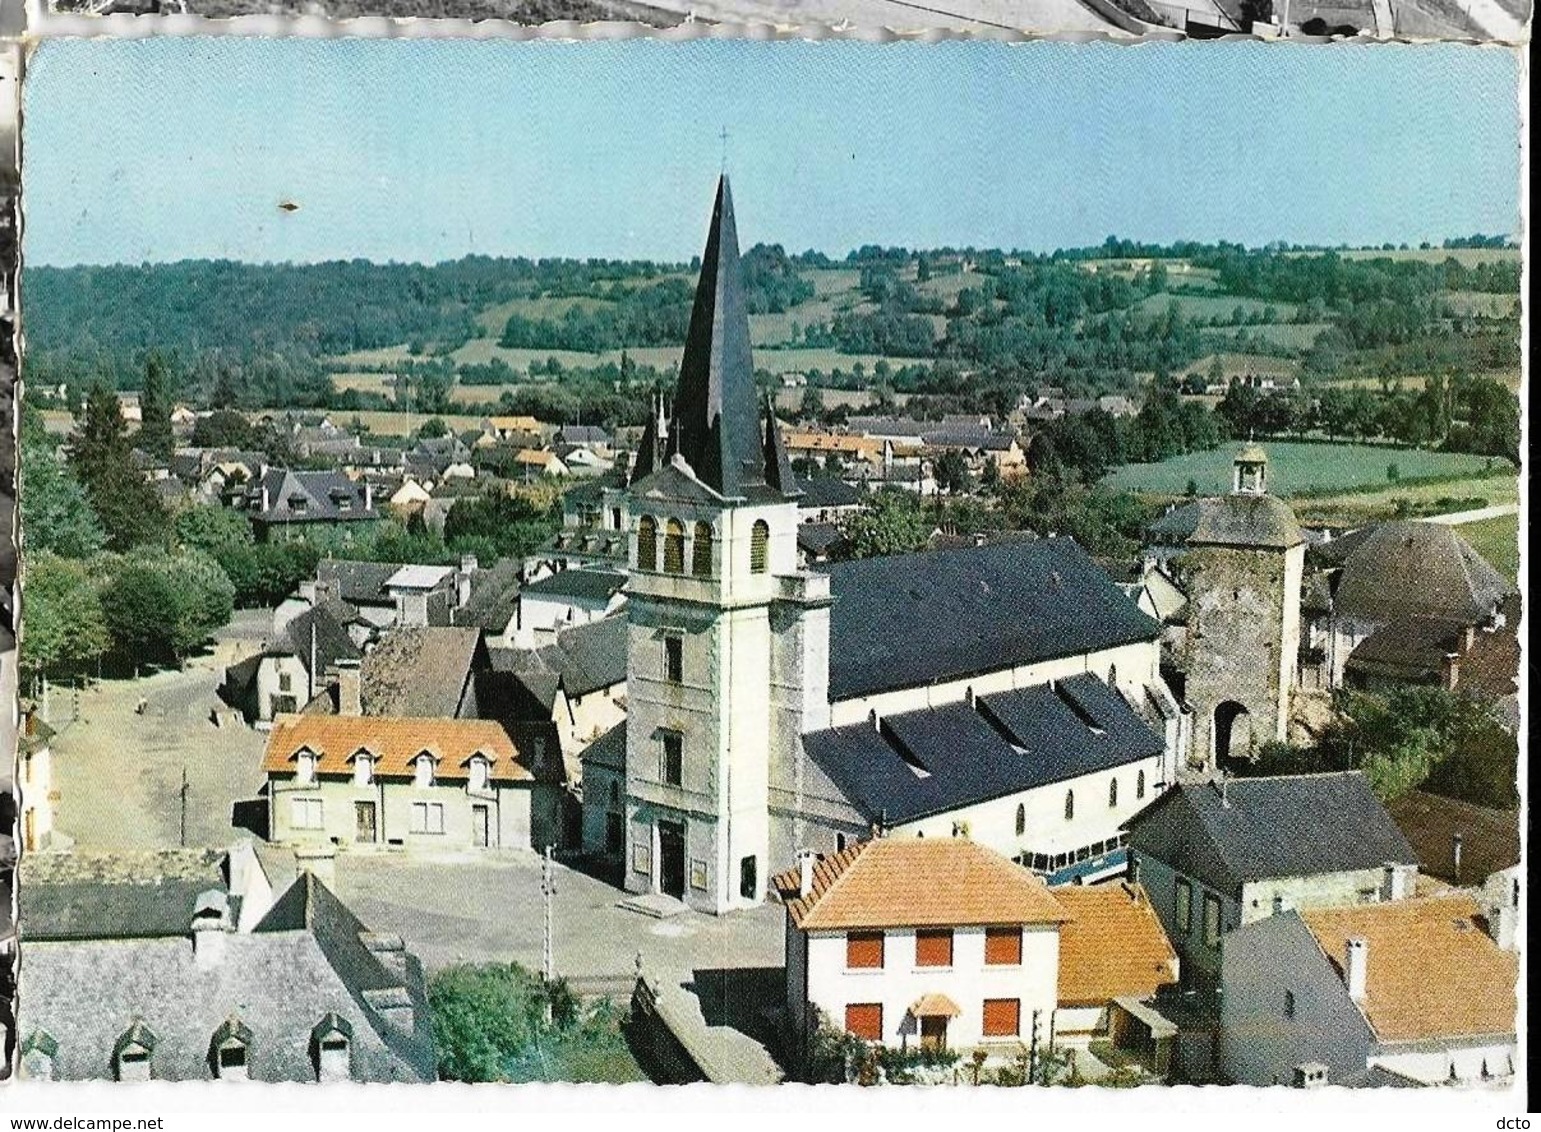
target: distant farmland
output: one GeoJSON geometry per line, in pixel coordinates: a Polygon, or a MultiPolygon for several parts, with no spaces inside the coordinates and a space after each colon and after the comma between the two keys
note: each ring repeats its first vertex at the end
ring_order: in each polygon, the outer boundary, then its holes
{"type": "MultiPolygon", "coordinates": [[[[1389,484],[1388,467],[1395,464],[1400,481],[1448,476],[1479,475],[1491,467],[1501,467],[1505,461],[1469,454],[1425,451],[1356,444],[1320,444],[1293,442],[1271,442],[1264,445],[1269,458],[1269,489],[1274,495],[1289,496],[1307,492],[1337,491],[1389,484]]],[[[1231,489],[1232,461],[1241,444],[1231,443],[1213,451],[1187,454],[1155,464],[1130,464],[1116,469],[1101,481],[1115,488],[1165,496],[1182,495],[1193,480],[1201,494],[1213,494],[1231,489]]]]}

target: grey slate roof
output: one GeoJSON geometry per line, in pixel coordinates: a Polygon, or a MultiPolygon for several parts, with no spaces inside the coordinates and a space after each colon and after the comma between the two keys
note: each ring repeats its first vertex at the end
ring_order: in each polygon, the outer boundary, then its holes
{"type": "Polygon", "coordinates": [[[1160,754],[1165,744],[1117,695],[1088,673],[1058,683],[977,699],[973,708],[963,702],[882,717],[878,728],[861,723],[803,735],[804,751],[866,819],[901,823],[1120,766],[1160,754]],[[1095,735],[1091,721],[1105,733],[1095,735]]]}
{"type": "Polygon", "coordinates": [[[863,492],[837,478],[826,476],[799,479],[803,494],[798,502],[800,509],[818,510],[823,508],[857,506],[862,502],[863,492]]]}
{"type": "Polygon", "coordinates": [[[625,682],[627,672],[628,646],[628,619],[623,616],[610,616],[591,622],[566,628],[558,634],[556,645],[563,657],[562,672],[563,687],[569,695],[580,696],[625,682]]]}
{"type": "Polygon", "coordinates": [[[381,516],[375,507],[365,507],[365,490],[341,473],[332,471],[294,471],[286,469],[269,469],[248,491],[248,507],[250,514],[260,522],[271,524],[376,520],[381,516]],[[303,500],[303,510],[296,509],[295,500],[303,500]],[[265,494],[268,505],[266,509],[261,505],[265,494]],[[340,504],[344,501],[349,504],[345,511],[340,504]]]}
{"type": "Polygon", "coordinates": [[[981,672],[1157,639],[1161,629],[1069,538],[1055,538],[860,560],[820,567],[832,580],[830,697],[840,700],[884,690],[964,678],[981,672]]]}
{"type": "Polygon", "coordinates": [[[100,938],[106,931],[122,939],[184,934],[189,928],[196,899],[210,889],[226,891],[225,852],[213,849],[175,849],[150,852],[101,854],[71,853],[29,853],[21,861],[19,895],[21,934],[26,941],[100,938]]]}
{"type": "Polygon", "coordinates": [[[571,598],[593,601],[606,601],[625,585],[626,575],[618,572],[599,569],[580,569],[560,570],[547,577],[524,587],[523,594],[547,597],[571,598]]]}
{"type": "Polygon", "coordinates": [[[825,555],[845,541],[845,534],[838,524],[819,522],[798,524],[797,533],[797,541],[799,548],[805,552],[815,556],[825,555]]]}
{"type": "Polygon", "coordinates": [[[204,970],[196,965],[190,934],[139,939],[107,938],[67,941],[29,941],[20,979],[20,996],[26,1003],[21,1024],[29,1038],[46,1034],[54,1048],[54,1074],[60,1080],[112,1079],[114,1051],[135,1026],[154,1034],[151,1075],[160,1080],[210,1080],[211,1051],[216,1034],[249,1031],[248,1066],[253,1081],[314,1081],[317,1075],[312,1040],[318,1025],[331,1014],[352,1029],[351,1069],[354,1080],[422,1082],[436,1079],[431,1025],[420,965],[391,941],[370,937],[355,917],[308,872],[295,882],[252,933],[225,933],[223,960],[204,970]],[[377,1008],[391,997],[410,1007],[411,1025],[399,1027],[377,1008]]]}
{"type": "Polygon", "coordinates": [[[1404,617],[1440,618],[1472,625],[1484,619],[1516,585],[1487,563],[1452,527],[1431,523],[1411,521],[1382,523],[1355,542],[1345,560],[1333,599],[1338,613],[1369,621],[1387,621],[1404,617]]]}
{"type": "Polygon", "coordinates": [[[1128,822],[1131,850],[1157,859],[1219,891],[1234,892],[1246,881],[1282,877],[1302,877],[1378,868],[1387,863],[1418,864],[1416,854],[1359,771],[1229,780],[1223,794],[1219,784],[1180,785],[1128,822]]]}
{"type": "Polygon", "coordinates": [[[317,564],[316,577],[318,582],[331,584],[337,597],[352,604],[393,604],[394,599],[384,592],[385,582],[403,567],[404,563],[369,562],[355,560],[324,558],[317,564]]]}
{"type": "Polygon", "coordinates": [[[597,766],[625,773],[626,766],[627,725],[625,719],[601,736],[582,751],[580,758],[584,767],[597,766]]]}
{"type": "Polygon", "coordinates": [[[1268,495],[1231,494],[1217,497],[1195,500],[1177,507],[1150,525],[1149,534],[1156,542],[1167,545],[1228,546],[1286,549],[1301,544],[1305,538],[1288,503],[1268,495]]]}
{"type": "Polygon", "coordinates": [[[501,633],[509,624],[515,615],[520,588],[520,563],[515,559],[506,557],[490,568],[476,570],[471,576],[471,591],[469,599],[465,605],[453,611],[452,619],[456,625],[476,627],[492,633],[501,633]]]}
{"type": "Polygon", "coordinates": [[[349,605],[336,599],[326,599],[297,616],[288,624],[282,636],[266,649],[266,655],[294,655],[309,672],[313,657],[315,662],[314,676],[320,676],[342,659],[358,659],[363,655],[345,627],[352,618],[349,605]]]}

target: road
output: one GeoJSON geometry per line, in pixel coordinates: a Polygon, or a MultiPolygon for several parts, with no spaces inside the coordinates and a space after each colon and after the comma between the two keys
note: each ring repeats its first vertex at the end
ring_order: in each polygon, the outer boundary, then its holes
{"type": "Polygon", "coordinates": [[[727,23],[760,22],[781,25],[839,25],[909,31],[937,28],[959,31],[1029,30],[1041,33],[1064,32],[1097,32],[1118,35],[1126,34],[1077,0],[648,0],[652,6],[691,15],[700,20],[727,23]]]}
{"type": "Polygon", "coordinates": [[[1442,525],[1455,526],[1478,522],[1519,513],[1519,505],[1515,503],[1495,505],[1477,509],[1425,517],[1421,521],[1442,525]]]}

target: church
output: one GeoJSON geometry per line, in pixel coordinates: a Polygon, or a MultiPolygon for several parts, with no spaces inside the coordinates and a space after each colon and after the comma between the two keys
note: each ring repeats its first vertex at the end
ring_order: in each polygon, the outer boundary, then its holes
{"type": "Polygon", "coordinates": [[[627,534],[627,719],[584,753],[584,807],[606,807],[600,821],[584,821],[622,870],[627,891],[665,893],[703,912],[718,913],[763,902],[771,876],[793,865],[800,850],[832,853],[876,833],[894,837],[968,837],[1022,863],[1054,884],[1098,880],[1125,868],[1124,824],[1175,782],[1191,723],[1159,675],[1161,629],[1072,539],[1050,538],[799,568],[797,544],[799,488],[771,405],[757,398],[731,193],[726,176],[719,183],[672,409],[651,414],[628,485],[614,496],[627,534]]]}

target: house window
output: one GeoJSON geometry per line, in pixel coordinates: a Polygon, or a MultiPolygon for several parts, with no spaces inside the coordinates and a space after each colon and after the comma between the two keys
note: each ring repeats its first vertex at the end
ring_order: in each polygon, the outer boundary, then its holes
{"type": "Polygon", "coordinates": [[[951,967],[953,959],[953,931],[949,929],[921,929],[916,931],[916,967],[951,967]]]}
{"type": "Polygon", "coordinates": [[[763,520],[756,520],[751,529],[750,552],[750,571],[754,574],[761,574],[767,572],[768,566],[768,555],[769,525],[763,520]]]}
{"type": "Polygon", "coordinates": [[[1175,899],[1175,920],[1177,929],[1181,934],[1186,935],[1191,931],[1191,920],[1192,887],[1190,882],[1183,878],[1178,878],[1176,882],[1175,899]]]}
{"type": "Polygon", "coordinates": [[[1020,1035],[1020,999],[985,999],[983,1005],[983,1025],[982,1034],[986,1037],[1014,1037],[1020,1035]]]}
{"type": "Polygon", "coordinates": [[[847,1004],[845,1011],[845,1028],[848,1033],[864,1041],[881,1042],[883,1035],[883,1008],[881,1003],[847,1004]]]}
{"type": "Polygon", "coordinates": [[[683,524],[678,519],[669,519],[666,524],[663,553],[663,568],[666,573],[675,574],[684,574],[684,553],[685,537],[683,524]]]}
{"type": "Polygon", "coordinates": [[[1136,799],[1144,799],[1146,788],[1146,778],[1144,770],[1140,770],[1137,775],[1136,790],[1136,799]]]}
{"type": "Polygon", "coordinates": [[[426,752],[418,756],[414,763],[414,786],[418,788],[424,788],[432,786],[434,781],[434,761],[432,756],[426,752]]]}
{"type": "Polygon", "coordinates": [[[1292,991],[1286,989],[1284,996],[1283,1014],[1286,1019],[1293,1019],[1296,1014],[1296,1004],[1295,997],[1292,991]]]}
{"type": "Polygon", "coordinates": [[[314,753],[307,751],[301,751],[296,758],[296,782],[304,784],[314,783],[316,776],[316,757],[314,753]]]}
{"type": "Polygon", "coordinates": [[[740,896],[746,899],[755,899],[757,892],[757,858],[753,856],[748,856],[741,859],[740,880],[740,896]]]}
{"type": "Polygon", "coordinates": [[[682,785],[683,754],[683,736],[677,732],[666,732],[661,736],[662,752],[660,774],[661,781],[666,785],[677,786],[682,785]]]}
{"type": "Polygon", "coordinates": [[[1022,928],[1015,926],[1010,927],[991,927],[986,929],[985,942],[985,965],[1020,965],[1022,961],[1022,928]]]}
{"type": "Polygon", "coordinates": [[[1118,803],[1118,783],[1116,778],[1110,780],[1109,787],[1109,807],[1112,808],[1116,807],[1118,803]]]}
{"type": "Polygon", "coordinates": [[[487,788],[489,775],[489,764],[487,759],[479,755],[470,759],[468,789],[472,791],[483,791],[487,788]]]}
{"type": "Polygon", "coordinates": [[[846,965],[848,969],[881,969],[884,965],[884,933],[880,931],[856,931],[847,933],[846,948],[846,965]]]}
{"type": "Polygon", "coordinates": [[[621,508],[612,508],[610,514],[611,518],[610,527],[615,530],[620,530],[623,525],[623,518],[621,508]]]}
{"type": "Polygon", "coordinates": [[[334,1033],[318,1041],[317,1056],[317,1079],[323,1083],[347,1080],[351,1077],[351,1063],[348,1038],[340,1033],[334,1033]]]}
{"type": "Polygon", "coordinates": [[[292,691],[293,681],[292,673],[286,672],[280,672],[278,678],[278,687],[281,692],[288,692],[292,691]]]}
{"type": "Polygon", "coordinates": [[[359,786],[367,786],[371,784],[373,773],[373,758],[368,755],[360,755],[355,757],[354,772],[354,783],[359,786]]]}
{"type": "Polygon", "coordinates": [[[417,834],[440,835],[444,833],[444,807],[442,803],[415,802],[411,806],[409,832],[417,834]]]}
{"type": "Polygon", "coordinates": [[[712,573],[712,529],[709,523],[697,522],[694,526],[692,557],[692,573],[697,577],[710,577],[712,573]]]}
{"type": "Polygon", "coordinates": [[[643,516],[638,523],[638,568],[650,571],[656,569],[657,559],[657,523],[651,516],[643,516]]]}
{"type": "Polygon", "coordinates": [[[322,798],[292,798],[291,803],[291,825],[297,829],[324,829],[323,819],[322,798]]]}
{"type": "Polygon", "coordinates": [[[665,665],[665,681],[674,684],[681,684],[683,680],[683,639],[678,636],[665,636],[664,641],[665,665]]]}
{"type": "Polygon", "coordinates": [[[1215,948],[1218,944],[1221,928],[1221,903],[1219,897],[1211,893],[1204,893],[1204,904],[1203,941],[1207,947],[1215,948]]]}
{"type": "Polygon", "coordinates": [[[122,1082],[148,1081],[151,1077],[151,1050],[140,1046],[129,1046],[120,1052],[117,1059],[117,1079],[122,1082]]]}
{"type": "Polygon", "coordinates": [[[1064,807],[1064,811],[1065,821],[1073,820],[1075,811],[1075,799],[1073,790],[1069,790],[1066,795],[1064,807]]]}
{"type": "Polygon", "coordinates": [[[1026,820],[1025,804],[1019,804],[1016,809],[1015,826],[1016,835],[1020,837],[1025,834],[1026,820]]]}

